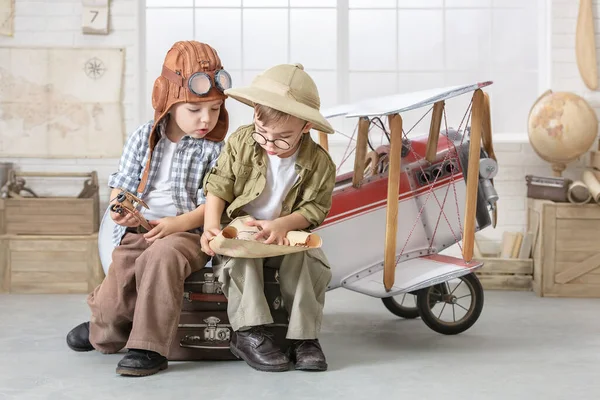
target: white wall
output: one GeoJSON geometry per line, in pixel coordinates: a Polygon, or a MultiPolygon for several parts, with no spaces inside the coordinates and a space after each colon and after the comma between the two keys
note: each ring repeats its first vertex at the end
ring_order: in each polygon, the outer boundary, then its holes
{"type": "MultiPolygon", "coordinates": [[[[488,229],[477,236],[484,240],[500,240],[504,230],[518,231],[525,228],[526,220],[526,188],[524,176],[528,174],[551,176],[552,172],[549,164],[538,157],[533,151],[528,142],[524,141],[520,143],[509,143],[495,144],[500,168],[496,186],[500,196],[499,209],[499,224],[496,230],[488,229]]],[[[579,2],[567,0],[552,0],[549,43],[550,47],[549,62],[551,85],[546,89],[551,89],[556,92],[565,91],[576,93],[586,99],[594,109],[600,119],[600,92],[593,92],[586,88],[578,72],[575,54],[575,33],[579,2]]],[[[579,160],[569,164],[563,175],[569,178],[574,179],[580,179],[586,162],[586,155],[579,160]]],[[[600,27],[598,20],[600,13],[600,1],[593,0],[596,30],[600,27]]],[[[600,31],[596,36],[596,45],[600,52],[600,31]]],[[[516,91],[514,95],[519,96],[516,91]]]]}
{"type": "MultiPolygon", "coordinates": [[[[138,38],[138,2],[134,0],[111,0],[111,33],[107,36],[81,35],[80,22],[81,2],[77,0],[54,0],[38,1],[16,0],[15,38],[0,37],[0,46],[34,45],[57,46],[111,46],[120,45],[126,47],[126,70],[124,94],[126,126],[128,134],[140,123],[138,110],[146,110],[149,103],[140,104],[138,91],[146,90],[138,82],[137,70],[138,38]]],[[[500,224],[496,230],[488,229],[480,235],[482,240],[499,240],[504,229],[517,230],[523,229],[525,224],[525,174],[552,175],[549,165],[534,154],[526,140],[514,141],[512,137],[497,138],[496,149],[500,166],[500,172],[495,184],[500,195],[500,224]]],[[[550,47],[548,68],[551,72],[551,88],[555,90],[567,90],[582,94],[600,111],[600,94],[592,93],[585,88],[579,77],[575,62],[574,39],[578,2],[566,0],[552,0],[551,35],[548,40],[550,47]]],[[[18,163],[23,170],[80,171],[97,170],[101,178],[101,195],[107,198],[106,177],[117,167],[117,160],[74,159],[64,160],[24,159],[4,160],[18,163]]],[[[78,193],[80,182],[73,185],[58,184],[51,182],[35,182],[31,179],[32,187],[42,194],[53,195],[78,193]]],[[[566,175],[570,177],[579,177],[582,163],[574,163],[567,168],[566,175]]],[[[334,159],[338,162],[344,147],[333,146],[334,159]]],[[[594,0],[595,13],[600,16],[600,0],[594,0]]],[[[514,97],[520,94],[512,88],[514,97]]]]}
{"type": "MultiPolygon", "coordinates": [[[[131,132],[138,124],[136,96],[139,88],[137,83],[138,41],[138,14],[139,0],[114,0],[110,1],[111,13],[109,22],[110,30],[109,35],[84,35],[81,31],[81,18],[82,6],[80,0],[17,0],[15,6],[14,37],[0,36],[0,46],[89,47],[114,47],[119,46],[125,48],[126,60],[123,91],[124,115],[126,131],[125,136],[131,132]]],[[[0,161],[16,163],[22,171],[64,171],[87,172],[95,170],[99,173],[101,198],[105,204],[108,198],[107,177],[118,166],[118,159],[56,159],[4,158],[0,161]]],[[[39,195],[55,196],[59,195],[76,196],[83,187],[82,179],[77,178],[71,181],[63,179],[42,179],[26,178],[28,185],[39,195]]]]}

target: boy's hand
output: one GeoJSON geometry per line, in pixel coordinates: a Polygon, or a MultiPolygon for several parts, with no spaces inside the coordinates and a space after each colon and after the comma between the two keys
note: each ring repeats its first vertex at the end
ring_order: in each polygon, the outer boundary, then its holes
{"type": "Polygon", "coordinates": [[[176,217],[166,217],[158,220],[154,220],[148,221],[152,227],[154,228],[144,235],[144,238],[150,243],[156,240],[177,232],[184,232],[185,230],[182,224],[182,221],[176,217]]]}
{"type": "Polygon", "coordinates": [[[262,230],[254,236],[254,240],[267,239],[262,243],[269,244],[274,243],[278,245],[289,245],[289,240],[285,237],[290,230],[282,219],[277,219],[273,220],[253,220],[245,222],[249,226],[255,226],[262,230]]]}
{"type": "Polygon", "coordinates": [[[209,245],[209,243],[213,238],[219,234],[221,230],[217,228],[205,228],[205,229],[201,237],[201,250],[205,253],[210,256],[215,256],[215,255],[214,251],[212,251],[209,245]]]}
{"type": "MultiPolygon", "coordinates": [[[[139,226],[140,224],[138,220],[131,212],[125,211],[121,214],[115,212],[111,210],[110,214],[112,219],[117,225],[134,228],[139,226]]],[[[141,216],[137,210],[135,210],[136,215],[141,218],[141,216]]]]}

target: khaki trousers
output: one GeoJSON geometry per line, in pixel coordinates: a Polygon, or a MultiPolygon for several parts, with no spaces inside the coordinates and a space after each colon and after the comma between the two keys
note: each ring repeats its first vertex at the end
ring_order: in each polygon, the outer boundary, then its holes
{"type": "Polygon", "coordinates": [[[286,338],[291,339],[316,339],[320,331],[326,290],[332,276],[328,261],[320,248],[306,251],[278,257],[252,259],[246,258],[233,258],[218,256],[213,258],[213,269],[223,286],[223,291],[228,299],[228,315],[234,332],[244,328],[274,323],[264,292],[263,266],[279,269],[279,280],[282,297],[290,318],[286,338]]]}
{"type": "Polygon", "coordinates": [[[113,260],[105,280],[88,297],[88,304],[91,310],[90,329],[90,341],[95,349],[103,353],[116,353],[124,347],[154,351],[166,357],[178,326],[183,295],[184,281],[190,274],[204,267],[209,258],[200,249],[200,237],[196,234],[184,232],[173,234],[148,244],[142,234],[126,233],[121,243],[113,252],[113,260]]]}

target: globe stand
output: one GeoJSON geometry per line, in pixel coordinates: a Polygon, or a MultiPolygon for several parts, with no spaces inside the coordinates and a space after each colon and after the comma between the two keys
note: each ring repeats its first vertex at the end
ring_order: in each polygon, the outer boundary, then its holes
{"type": "Polygon", "coordinates": [[[562,177],[562,174],[563,172],[566,168],[566,164],[562,163],[552,163],[551,166],[552,166],[553,174],[554,177],[562,177]]]}

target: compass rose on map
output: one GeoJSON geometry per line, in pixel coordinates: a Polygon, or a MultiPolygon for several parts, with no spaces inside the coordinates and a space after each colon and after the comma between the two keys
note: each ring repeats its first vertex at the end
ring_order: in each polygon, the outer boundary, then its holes
{"type": "Polygon", "coordinates": [[[95,57],[86,62],[85,67],[85,71],[86,75],[92,79],[99,79],[103,75],[106,70],[106,68],[102,60],[95,57]]]}

